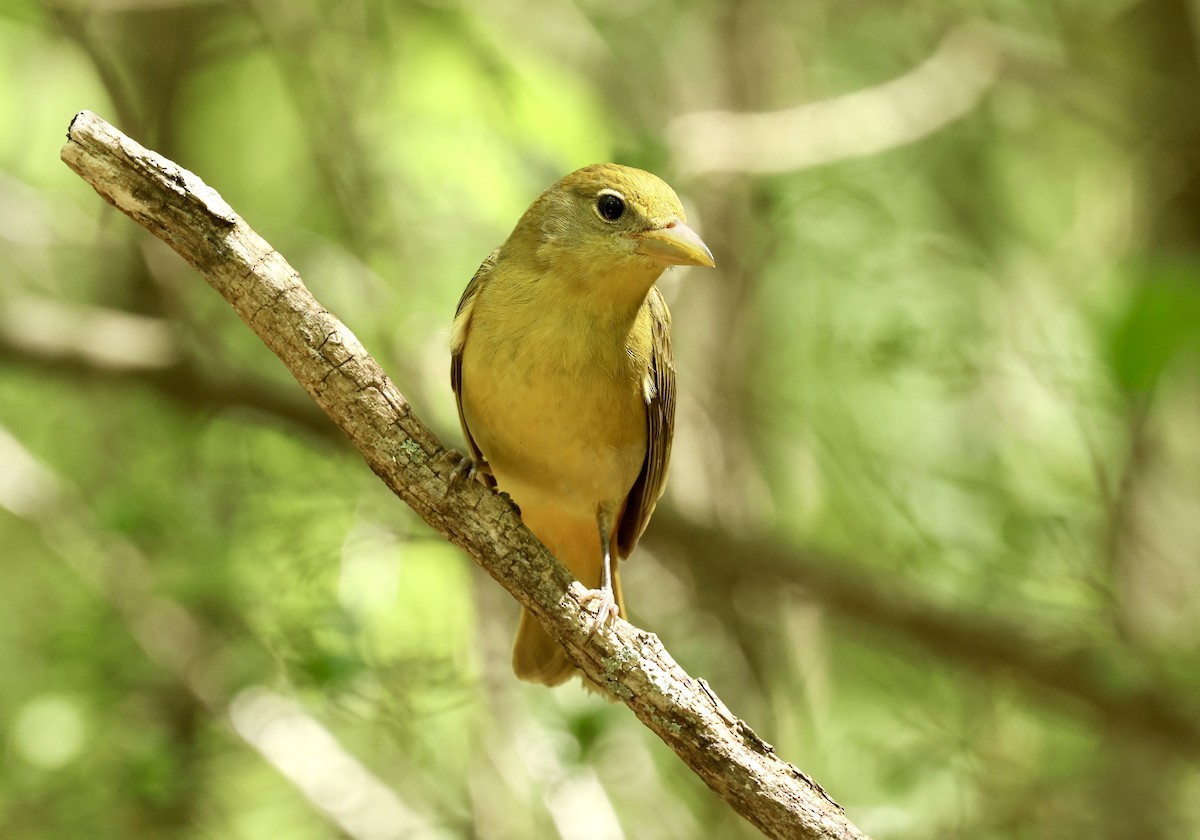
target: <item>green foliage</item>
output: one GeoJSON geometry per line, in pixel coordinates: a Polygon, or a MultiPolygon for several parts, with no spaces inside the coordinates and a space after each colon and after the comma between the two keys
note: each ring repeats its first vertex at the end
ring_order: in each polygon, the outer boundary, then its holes
{"type": "Polygon", "coordinates": [[[1131,269],[1130,277],[1133,293],[1126,309],[1113,332],[1111,347],[1113,369],[1120,385],[1127,391],[1140,394],[1152,391],[1161,376],[1175,363],[1185,363],[1187,355],[1194,366],[1200,332],[1200,263],[1194,258],[1178,256],[1150,260],[1131,269]]]}

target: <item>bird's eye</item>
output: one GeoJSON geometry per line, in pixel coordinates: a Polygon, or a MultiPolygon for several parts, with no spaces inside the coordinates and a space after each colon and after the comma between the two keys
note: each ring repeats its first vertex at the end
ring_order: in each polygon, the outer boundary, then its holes
{"type": "Polygon", "coordinates": [[[620,196],[614,193],[605,192],[601,194],[596,201],[596,206],[598,214],[605,220],[611,222],[615,222],[624,214],[626,207],[624,199],[620,196]]]}

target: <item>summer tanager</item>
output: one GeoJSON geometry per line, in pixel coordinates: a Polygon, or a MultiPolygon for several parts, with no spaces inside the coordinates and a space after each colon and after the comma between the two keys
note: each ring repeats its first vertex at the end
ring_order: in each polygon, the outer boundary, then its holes
{"type": "MultiPolygon", "coordinates": [[[[589,589],[587,600],[596,605],[598,628],[625,611],[614,558],[628,557],[644,530],[664,487],[673,434],[675,377],[670,344],[670,314],[655,282],[670,265],[714,266],[710,250],[689,226],[674,190],[649,172],[613,164],[599,164],[582,168],[552,185],[533,202],[504,244],[485,260],[462,295],[453,325],[451,378],[472,467],[488,484],[510,494],[531,532],[589,589]]],[[[566,653],[524,610],[513,649],[513,671],[522,679],[556,686],[576,672],[566,653]]]]}

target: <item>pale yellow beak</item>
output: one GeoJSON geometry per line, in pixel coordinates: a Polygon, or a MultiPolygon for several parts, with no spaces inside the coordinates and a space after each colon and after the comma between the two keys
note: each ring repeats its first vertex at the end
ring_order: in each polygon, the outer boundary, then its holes
{"type": "Polygon", "coordinates": [[[715,262],[711,252],[696,232],[683,222],[677,219],[664,226],[638,234],[630,234],[637,242],[636,252],[666,264],[715,267],[715,262]]]}

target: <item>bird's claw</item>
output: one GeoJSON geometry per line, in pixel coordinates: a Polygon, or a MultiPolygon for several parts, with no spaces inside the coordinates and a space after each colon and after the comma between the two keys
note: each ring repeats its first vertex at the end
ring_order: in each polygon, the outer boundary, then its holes
{"type": "Polygon", "coordinates": [[[607,629],[611,627],[619,616],[619,607],[610,588],[589,589],[580,598],[580,604],[585,609],[595,602],[595,621],[586,641],[590,642],[601,629],[607,629]]]}
{"type": "Polygon", "coordinates": [[[481,468],[481,464],[471,457],[454,450],[449,450],[446,458],[456,460],[455,465],[447,479],[446,494],[451,493],[464,479],[468,481],[475,480],[481,468]]]}

